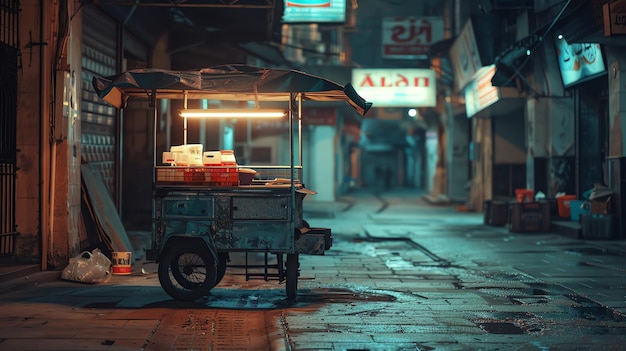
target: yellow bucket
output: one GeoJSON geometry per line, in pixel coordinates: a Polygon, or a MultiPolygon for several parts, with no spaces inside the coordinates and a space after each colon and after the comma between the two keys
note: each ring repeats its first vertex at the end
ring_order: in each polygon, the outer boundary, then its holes
{"type": "Polygon", "coordinates": [[[112,275],[131,275],[131,262],[132,252],[112,252],[112,275]]]}

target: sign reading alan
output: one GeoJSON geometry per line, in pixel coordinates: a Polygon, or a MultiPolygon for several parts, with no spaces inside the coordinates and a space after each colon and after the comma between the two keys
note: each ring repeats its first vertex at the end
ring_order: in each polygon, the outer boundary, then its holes
{"type": "Polygon", "coordinates": [[[436,76],[434,71],[429,69],[352,69],[352,84],[363,98],[369,102],[372,102],[374,107],[432,107],[436,106],[436,76]]]}
{"type": "Polygon", "coordinates": [[[430,45],[444,39],[443,23],[443,19],[438,17],[424,17],[420,18],[410,17],[392,17],[388,18],[383,18],[382,27],[382,54],[384,58],[399,59],[406,59],[427,58],[430,45]]]}

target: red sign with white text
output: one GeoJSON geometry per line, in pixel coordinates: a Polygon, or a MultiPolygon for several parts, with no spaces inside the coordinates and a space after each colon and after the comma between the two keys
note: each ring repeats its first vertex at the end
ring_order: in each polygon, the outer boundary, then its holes
{"type": "Polygon", "coordinates": [[[382,29],[382,54],[384,58],[399,59],[411,59],[428,58],[428,54],[431,44],[440,41],[444,39],[443,23],[443,19],[438,17],[391,17],[389,18],[383,18],[382,29]]]}

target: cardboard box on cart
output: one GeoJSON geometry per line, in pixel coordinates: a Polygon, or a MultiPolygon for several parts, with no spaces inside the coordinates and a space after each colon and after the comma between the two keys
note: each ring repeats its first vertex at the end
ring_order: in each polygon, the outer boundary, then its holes
{"type": "Polygon", "coordinates": [[[607,196],[600,198],[596,198],[592,200],[590,200],[590,213],[593,214],[610,214],[612,210],[611,206],[612,204],[612,196],[607,196]]]}

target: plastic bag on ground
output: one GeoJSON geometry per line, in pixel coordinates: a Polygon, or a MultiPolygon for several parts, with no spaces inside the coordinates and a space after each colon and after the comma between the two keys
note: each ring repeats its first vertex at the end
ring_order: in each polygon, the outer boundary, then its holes
{"type": "Polygon", "coordinates": [[[81,252],[80,254],[70,259],[69,263],[62,272],[61,277],[62,279],[84,283],[88,283],[92,284],[108,282],[111,277],[111,260],[103,254],[99,249],[94,249],[92,252],[86,251],[81,252]]]}

